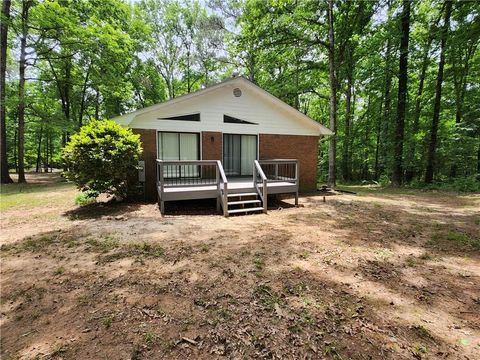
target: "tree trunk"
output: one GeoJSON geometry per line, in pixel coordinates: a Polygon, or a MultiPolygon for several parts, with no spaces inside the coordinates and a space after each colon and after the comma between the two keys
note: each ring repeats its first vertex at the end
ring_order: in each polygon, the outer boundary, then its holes
{"type": "Polygon", "coordinates": [[[41,160],[41,149],[43,133],[43,122],[40,129],[40,131],[38,141],[37,151],[36,166],[36,172],[38,173],[41,168],[40,164],[41,160]]]}
{"type": "Polygon", "coordinates": [[[374,175],[374,180],[377,181],[378,181],[379,175],[379,153],[380,143],[381,125],[379,120],[377,127],[375,152],[375,156],[374,175]]]}
{"type": "MultiPolygon", "coordinates": [[[[468,48],[465,55],[464,60],[461,55],[459,61],[454,61],[453,70],[453,74],[455,90],[455,103],[456,107],[455,120],[456,126],[455,130],[458,131],[459,126],[462,121],[463,115],[463,104],[465,95],[467,88],[467,79],[469,71],[469,66],[470,60],[474,53],[476,48],[476,43],[472,42],[468,48]],[[464,63],[464,68],[460,71],[455,68],[460,64],[464,63]],[[457,73],[460,72],[460,75],[457,73]]],[[[459,154],[458,146],[454,146],[453,151],[453,163],[450,172],[450,177],[455,178],[458,172],[458,165],[457,158],[459,154]]]]}
{"type": "MultiPolygon", "coordinates": [[[[72,82],[71,78],[72,60],[70,57],[65,64],[65,79],[64,86],[65,110],[65,117],[67,120],[67,122],[70,126],[71,114],[71,98],[70,98],[72,82]]],[[[69,140],[69,132],[65,131],[64,133],[62,146],[64,147],[69,140]]]]}
{"type": "Polygon", "coordinates": [[[78,127],[81,128],[83,124],[83,117],[85,106],[85,101],[87,89],[87,86],[90,72],[91,64],[90,64],[87,70],[84,83],[83,85],[81,97],[81,101],[79,113],[78,123],[78,127]]]}
{"type": "Polygon", "coordinates": [[[403,6],[401,20],[401,25],[402,31],[400,45],[399,76],[397,116],[396,127],[394,153],[394,164],[392,178],[392,184],[395,186],[401,186],[403,175],[403,148],[404,136],[405,120],[408,76],[407,72],[408,68],[408,51],[410,19],[410,0],[403,0],[403,6]]]}
{"type": "Polygon", "coordinates": [[[441,32],[441,37],[440,58],[438,66],[437,80],[436,85],[435,96],[430,138],[427,157],[427,163],[425,175],[425,183],[432,183],[435,167],[435,158],[437,142],[437,137],[439,122],[442,88],[445,58],[446,43],[450,24],[450,17],[452,9],[452,1],[448,0],[446,2],[444,18],[444,23],[441,32]]]}
{"type": "Polygon", "coordinates": [[[100,93],[98,89],[95,89],[96,96],[95,99],[96,99],[95,104],[95,120],[98,120],[99,118],[100,99],[100,93]]]}
{"type": "Polygon", "coordinates": [[[44,172],[48,172],[48,162],[49,160],[48,151],[49,135],[50,131],[48,127],[46,129],[45,139],[43,149],[44,156],[43,160],[43,170],[44,172]]]}
{"type": "Polygon", "coordinates": [[[26,183],[25,175],[24,160],[24,145],[25,139],[24,135],[25,131],[25,79],[27,38],[28,34],[28,21],[29,9],[32,4],[30,0],[23,0],[22,3],[21,25],[22,31],[20,42],[19,80],[19,88],[18,95],[19,93],[18,114],[18,183],[26,183]]]}
{"type": "Polygon", "coordinates": [[[477,174],[480,174],[480,144],[479,142],[477,153],[477,174]]]}
{"type": "Polygon", "coordinates": [[[2,4],[1,16],[2,20],[0,24],[0,103],[0,161],[1,165],[0,170],[1,177],[0,182],[2,184],[12,183],[13,182],[9,174],[6,141],[6,112],[5,103],[6,93],[5,88],[6,78],[6,74],[8,31],[8,25],[10,17],[11,0],[4,0],[2,4]]]}
{"type": "Polygon", "coordinates": [[[13,149],[14,155],[14,168],[16,173],[18,173],[18,158],[17,154],[18,146],[17,137],[18,139],[17,133],[18,135],[18,129],[17,124],[15,124],[14,139],[13,149]]]}
{"type": "Polygon", "coordinates": [[[248,58],[248,67],[249,75],[248,77],[251,82],[256,83],[255,74],[255,63],[256,63],[254,54],[251,52],[249,52],[247,56],[248,58]]]}
{"type": "Polygon", "coordinates": [[[50,172],[53,172],[52,156],[54,151],[54,145],[52,140],[53,136],[51,132],[49,135],[49,144],[48,142],[49,148],[49,161],[48,166],[50,170],[50,172]]]}
{"type": "MultiPolygon", "coordinates": [[[[365,127],[365,134],[363,150],[364,150],[362,163],[363,163],[361,180],[366,180],[370,179],[369,168],[368,160],[369,148],[368,143],[369,145],[370,131],[370,122],[367,121],[365,127]]],[[[367,116],[367,115],[370,111],[371,98],[369,94],[367,104],[367,108],[365,112],[362,116],[362,118],[367,116]]]]}
{"type": "Polygon", "coordinates": [[[385,70],[384,100],[382,120],[381,128],[380,145],[380,149],[378,171],[377,176],[380,177],[385,171],[387,167],[387,155],[389,147],[390,133],[390,118],[391,98],[390,93],[391,89],[392,75],[389,68],[390,61],[391,55],[391,44],[390,39],[387,39],[386,47],[385,70]]]}
{"type": "MultiPolygon", "coordinates": [[[[47,59],[47,61],[54,77],[57,88],[60,98],[62,110],[67,124],[70,124],[70,90],[71,78],[70,80],[71,72],[71,58],[69,58],[64,60],[66,61],[64,71],[65,69],[65,78],[63,79],[58,75],[51,61],[47,59]]],[[[63,130],[62,135],[62,147],[64,147],[68,139],[68,132],[63,130]]]]}
{"type": "MultiPolygon", "coordinates": [[[[425,79],[429,61],[429,53],[432,40],[430,40],[425,50],[423,58],[421,72],[419,78],[419,83],[416,96],[414,115],[413,116],[412,132],[411,136],[415,137],[419,129],[419,124],[422,107],[422,102],[421,98],[423,93],[425,79]]],[[[416,142],[413,138],[407,152],[407,158],[406,181],[411,182],[416,173],[415,169],[416,153],[416,142]]]]}
{"type": "Polygon", "coordinates": [[[187,93],[190,93],[191,91],[191,87],[190,70],[190,48],[187,52],[187,93]]]}
{"type": "Polygon", "coordinates": [[[328,12],[329,34],[329,50],[328,54],[329,60],[329,67],[330,97],[329,103],[330,105],[330,128],[335,134],[331,137],[329,147],[329,158],[328,181],[328,185],[332,188],[336,186],[336,138],[337,126],[336,122],[337,92],[337,88],[335,72],[336,67],[335,58],[334,26],[333,0],[328,0],[328,12]]]}
{"type": "Polygon", "coordinates": [[[342,165],[342,175],[344,180],[349,181],[352,179],[350,168],[350,141],[351,143],[350,135],[351,129],[352,107],[352,103],[353,73],[353,51],[349,46],[347,49],[347,82],[346,97],[345,120],[345,130],[343,146],[342,165]]]}

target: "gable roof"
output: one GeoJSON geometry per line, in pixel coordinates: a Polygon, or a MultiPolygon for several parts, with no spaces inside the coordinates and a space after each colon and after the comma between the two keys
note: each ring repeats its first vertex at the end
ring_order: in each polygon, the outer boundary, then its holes
{"type": "Polygon", "coordinates": [[[334,133],[328,128],[299,111],[268,92],[244,77],[242,75],[237,77],[233,77],[211,86],[183,95],[177,97],[158,104],[153,105],[122,115],[116,117],[112,119],[121,125],[127,126],[139,115],[162,109],[164,107],[183,102],[197,96],[206,94],[214,91],[227,85],[238,83],[252,90],[260,96],[277,106],[295,118],[317,126],[321,135],[333,135],[334,133]]]}

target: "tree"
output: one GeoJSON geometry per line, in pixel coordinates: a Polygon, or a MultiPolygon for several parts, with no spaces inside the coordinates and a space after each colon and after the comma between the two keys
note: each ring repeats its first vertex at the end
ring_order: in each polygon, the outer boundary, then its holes
{"type": "Polygon", "coordinates": [[[410,16],[410,0],[403,0],[403,8],[401,18],[401,31],[400,52],[399,71],[398,76],[399,80],[398,89],[398,97],[397,112],[396,127],[394,151],[394,165],[392,179],[392,183],[397,186],[400,186],[402,182],[403,172],[403,149],[407,93],[408,67],[408,50],[409,38],[410,16]]]}
{"type": "Polygon", "coordinates": [[[131,130],[123,127],[112,121],[103,121],[93,121],[81,128],[79,132],[73,135],[65,147],[63,156],[66,164],[67,170],[65,174],[68,179],[75,183],[79,189],[94,198],[103,193],[115,195],[125,199],[133,189],[134,183],[129,179],[137,167],[139,157],[142,151],[139,135],[133,134],[131,130]]]}
{"type": "Polygon", "coordinates": [[[6,109],[5,98],[6,92],[5,88],[6,82],[6,71],[7,57],[8,29],[10,18],[10,14],[11,0],[3,0],[2,5],[0,24],[0,99],[0,162],[1,166],[0,171],[1,175],[0,183],[5,184],[13,182],[9,174],[6,141],[6,109]]]}
{"type": "Polygon", "coordinates": [[[329,99],[330,109],[330,129],[335,133],[330,140],[329,151],[328,185],[331,187],[336,187],[336,155],[337,109],[337,87],[336,72],[335,49],[334,21],[333,0],[328,0],[328,23],[329,45],[328,51],[329,65],[330,101],[329,99]]]}
{"type": "Polygon", "coordinates": [[[415,97],[415,109],[414,109],[410,140],[406,156],[407,161],[405,179],[407,182],[411,182],[416,172],[416,158],[417,144],[416,137],[419,130],[422,105],[422,96],[424,92],[424,87],[428,68],[430,60],[429,56],[430,50],[433,40],[433,28],[437,27],[440,17],[438,17],[434,25],[430,27],[429,31],[428,40],[424,46],[421,63],[421,68],[419,76],[417,91],[415,97]]]}
{"type": "Polygon", "coordinates": [[[445,56],[447,38],[450,25],[450,18],[452,10],[452,0],[447,0],[446,3],[444,15],[444,20],[440,36],[441,43],[440,48],[440,56],[437,75],[433,113],[430,132],[430,138],[425,176],[425,183],[432,183],[435,167],[435,156],[437,145],[437,138],[440,114],[443,78],[444,74],[445,56]]]}
{"type": "Polygon", "coordinates": [[[169,99],[175,98],[175,75],[179,68],[178,64],[180,59],[180,45],[182,40],[174,30],[177,25],[180,21],[179,14],[179,6],[177,2],[168,0],[143,0],[140,5],[144,12],[146,17],[146,21],[150,28],[151,40],[149,48],[150,53],[153,55],[152,59],[156,65],[159,72],[162,76],[167,86],[169,99]]]}
{"type": "Polygon", "coordinates": [[[20,49],[19,72],[18,99],[18,182],[22,183],[26,182],[25,175],[24,157],[25,149],[25,86],[26,78],[25,80],[26,60],[26,56],[29,16],[30,9],[34,3],[30,0],[22,0],[21,21],[20,49]]]}
{"type": "Polygon", "coordinates": [[[61,151],[70,136],[94,119],[111,117],[154,104],[226,78],[238,70],[260,86],[310,117],[325,124],[331,122],[336,134],[331,142],[320,142],[318,162],[320,182],[340,178],[344,181],[378,180],[385,184],[391,179],[396,184],[405,170],[405,180],[413,184],[424,179],[431,155],[432,135],[435,140],[434,152],[434,174],[439,181],[450,182],[455,177],[473,176],[477,171],[479,139],[480,97],[479,2],[451,2],[451,27],[443,47],[443,68],[441,98],[437,102],[438,66],[442,51],[442,33],[447,2],[438,0],[408,1],[410,9],[408,55],[405,51],[405,33],[399,25],[406,19],[406,1],[394,0],[368,2],[339,0],[329,1],[307,0],[303,1],[197,0],[145,0],[131,4],[123,0],[33,1],[28,13],[23,102],[19,92],[20,78],[12,65],[19,69],[22,43],[22,5],[28,0],[13,1],[9,23],[2,20],[2,26],[10,25],[8,48],[7,74],[4,87],[5,135],[1,145],[8,144],[5,160],[17,168],[22,157],[26,168],[48,164],[61,167],[61,151]],[[23,122],[21,112],[18,105],[24,103],[23,122]],[[327,153],[334,148],[336,155],[328,157],[327,153]]]}

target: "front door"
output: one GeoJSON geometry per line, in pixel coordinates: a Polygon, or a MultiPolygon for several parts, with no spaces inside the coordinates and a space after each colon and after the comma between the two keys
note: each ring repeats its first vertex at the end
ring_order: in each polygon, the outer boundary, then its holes
{"type": "Polygon", "coordinates": [[[245,176],[252,175],[254,162],[257,158],[257,135],[228,134],[224,134],[223,145],[223,165],[227,176],[245,176]]]}

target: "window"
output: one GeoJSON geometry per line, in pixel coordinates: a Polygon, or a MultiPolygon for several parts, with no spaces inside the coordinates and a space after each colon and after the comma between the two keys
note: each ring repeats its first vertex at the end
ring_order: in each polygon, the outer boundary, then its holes
{"type": "Polygon", "coordinates": [[[164,160],[199,160],[199,133],[185,133],[163,132],[158,132],[158,158],[164,160]]]}
{"type": "MultiPolygon", "coordinates": [[[[162,160],[169,160],[173,161],[178,160],[199,160],[200,155],[199,146],[199,133],[185,133],[163,132],[158,132],[158,158],[162,160]]],[[[168,167],[168,174],[165,169],[164,176],[167,177],[176,177],[181,175],[183,165],[182,166],[175,167],[175,171],[172,172],[172,167],[168,167]]],[[[195,171],[195,176],[199,175],[195,171]]]]}
{"type": "Polygon", "coordinates": [[[244,120],[227,115],[224,115],[224,123],[228,123],[245,124],[257,125],[259,124],[255,123],[244,120]]]}
{"type": "Polygon", "coordinates": [[[168,120],[187,121],[200,121],[200,113],[194,113],[196,114],[191,114],[176,116],[166,117],[158,118],[158,120],[168,120]]]}

